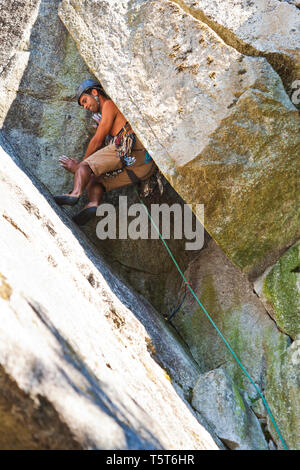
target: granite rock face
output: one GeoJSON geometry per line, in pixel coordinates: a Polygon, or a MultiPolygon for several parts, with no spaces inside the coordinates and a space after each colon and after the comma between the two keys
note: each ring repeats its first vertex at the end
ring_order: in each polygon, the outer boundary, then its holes
{"type": "MultiPolygon", "coordinates": [[[[58,157],[62,154],[81,159],[86,149],[88,139],[95,131],[90,113],[81,109],[73,98],[76,89],[81,80],[92,76],[80,55],[73,40],[58,17],[57,9],[60,2],[46,0],[31,2],[23,1],[3,3],[5,27],[0,38],[0,50],[3,67],[0,83],[1,96],[0,117],[2,132],[14,147],[14,151],[36,177],[54,194],[67,193],[72,187],[72,176],[58,165],[58,157]]],[[[111,266],[141,293],[151,299],[151,304],[162,311],[167,275],[180,282],[168,254],[159,240],[99,240],[96,235],[96,225],[100,219],[96,218],[82,229],[96,245],[100,253],[107,258],[111,266]],[[158,266],[156,259],[162,260],[158,266]]],[[[184,250],[184,240],[175,242],[171,240],[171,247],[179,261],[186,268],[192,254],[184,250]]],[[[164,196],[156,202],[170,204],[177,203],[184,204],[176,193],[167,183],[164,196]]],[[[123,190],[122,194],[128,197],[128,204],[139,202],[133,190],[123,190]]],[[[118,208],[118,192],[105,197],[104,202],[112,203],[118,208]]],[[[87,200],[83,200],[74,208],[66,209],[70,215],[77,213],[87,200]]]]}
{"type": "Polygon", "coordinates": [[[246,0],[219,0],[212,2],[200,0],[174,0],[193,16],[208,24],[225,42],[246,55],[265,57],[280,76],[287,88],[291,92],[291,85],[294,80],[299,79],[300,69],[300,51],[299,47],[300,35],[300,15],[296,8],[296,2],[292,2],[273,0],[263,0],[250,2],[246,0]]]}
{"type": "MultiPolygon", "coordinates": [[[[72,215],[77,208],[53,212],[51,198],[43,185],[53,193],[69,191],[72,179],[56,162],[61,153],[81,159],[92,131],[91,122],[73,99],[79,81],[95,75],[129,120],[150,153],[183,200],[168,184],[161,202],[205,203],[205,226],[215,241],[208,236],[202,253],[184,253],[184,240],[170,240],[171,249],[197,294],[267,398],[282,433],[290,448],[299,448],[299,347],[297,311],[299,244],[292,245],[299,235],[299,115],[291,100],[291,84],[299,67],[297,2],[247,2],[243,0],[220,2],[129,0],[121,2],[81,0],[1,1],[2,27],[0,34],[0,101],[1,143],[11,156],[18,155],[25,165],[1,152],[1,244],[0,296],[2,321],[0,331],[0,408],[5,410],[0,441],[0,448],[46,448],[216,448],[219,436],[229,448],[266,448],[266,443],[250,406],[278,447],[282,446],[255,392],[193,300],[189,296],[173,321],[184,342],[146,300],[125,286],[127,281],[165,315],[173,310],[180,296],[180,278],[159,240],[98,240],[95,236],[96,219],[81,231],[75,228],[66,215],[72,215]],[[218,404],[226,394],[233,399],[231,408],[242,414],[232,416],[228,407],[219,415],[211,406],[211,396],[218,404]],[[200,403],[195,396],[208,389],[210,397],[200,403]],[[269,267],[255,286],[257,297],[249,280],[264,272],[269,267]],[[27,167],[42,184],[25,177],[27,167]],[[122,274],[123,283],[112,273],[111,267],[122,274]],[[83,232],[98,246],[94,252],[83,232]],[[194,410],[189,404],[194,389],[194,410]],[[271,19],[281,24],[274,30],[271,19]],[[57,9],[71,36],[57,15],[57,9]],[[110,267],[102,261],[103,252],[110,267]]],[[[106,200],[118,207],[118,192],[110,194],[106,200]]],[[[131,187],[120,192],[137,202],[131,187]]]]}
{"type": "MultiPolygon", "coordinates": [[[[0,396],[1,422],[0,449],[3,450],[78,450],[82,449],[82,445],[77,442],[67,425],[62,421],[56,410],[48,400],[40,395],[34,400],[25,392],[19,388],[15,381],[5,372],[4,368],[0,366],[0,380],[1,392],[0,396]]],[[[1,280],[1,297],[5,285],[3,280],[1,280]]]]}
{"type": "MultiPolygon", "coordinates": [[[[153,1],[126,1],[121,3],[63,0],[59,8],[59,15],[75,40],[81,55],[110,95],[130,121],[163,173],[184,200],[191,203],[205,203],[205,228],[232,261],[252,277],[261,273],[282,251],[299,237],[299,192],[296,188],[297,174],[299,170],[300,120],[297,110],[287,95],[280,78],[265,57],[253,57],[245,55],[224,42],[211,27],[186,12],[175,3],[167,0],[153,1]],[[97,17],[97,29],[93,19],[97,17]]],[[[294,6],[288,5],[298,19],[300,13],[294,6]]]]}
{"type": "MultiPolygon", "coordinates": [[[[270,361],[267,373],[267,380],[268,386],[266,392],[266,398],[276,417],[276,421],[283,436],[290,449],[298,450],[300,446],[299,426],[300,420],[300,405],[299,394],[300,372],[300,335],[297,335],[294,342],[285,350],[274,349],[274,356],[272,361],[270,361]]],[[[281,449],[282,445],[274,428],[269,417],[266,417],[268,429],[279,449],[281,449]]]]}
{"type": "Polygon", "coordinates": [[[1,93],[0,116],[1,128],[6,114],[17,94],[18,89],[22,76],[27,65],[30,53],[28,49],[28,44],[32,27],[37,17],[40,0],[26,1],[13,0],[9,2],[6,0],[0,0],[1,14],[0,45],[0,70],[1,78],[0,89],[1,93]]]}
{"type": "MultiPolygon", "coordinates": [[[[254,380],[260,387],[265,388],[264,380],[266,357],[271,356],[273,350],[290,344],[289,338],[279,332],[275,324],[269,317],[264,307],[255,293],[247,279],[227,258],[219,247],[211,240],[194,261],[189,266],[183,275],[188,279],[202,304],[231,345],[233,349],[242,362],[247,365],[247,369],[254,380]]],[[[252,386],[244,375],[219,337],[200,306],[190,294],[181,309],[176,315],[173,322],[187,343],[196,361],[204,365],[206,372],[222,365],[237,385],[248,392],[251,397],[255,398],[256,393],[252,386]]]]}
{"type": "Polygon", "coordinates": [[[279,259],[275,265],[267,269],[263,276],[256,280],[254,284],[255,291],[257,292],[269,313],[274,319],[278,327],[292,338],[295,339],[296,335],[300,333],[300,241],[286,251],[279,259]]]}
{"type": "MultiPolygon", "coordinates": [[[[191,284],[203,307],[229,343],[231,348],[242,363],[261,392],[265,394],[273,415],[289,448],[299,448],[298,436],[299,422],[299,368],[296,364],[299,353],[299,343],[295,340],[292,344],[289,336],[280,332],[275,323],[269,316],[263,304],[253,290],[253,287],[246,277],[232,264],[212,239],[196,259],[191,262],[184,275],[191,284]]],[[[204,311],[191,295],[188,295],[182,307],[172,321],[178,331],[187,343],[194,358],[205,369],[201,380],[202,385],[208,373],[221,367],[230,378],[241,394],[246,397],[249,404],[255,404],[260,398],[256,390],[235,360],[208,319],[204,311]]],[[[265,411],[262,416],[265,420],[264,426],[268,429],[277,445],[281,448],[281,443],[265,411]]],[[[222,428],[221,422],[225,415],[222,411],[218,420],[218,409],[214,417],[214,426],[222,428]]],[[[203,402],[202,407],[205,412],[205,416],[212,415],[209,410],[213,403],[208,396],[208,403],[203,402]]],[[[214,393],[218,397],[219,389],[217,385],[214,393]]],[[[294,317],[294,328],[299,326],[294,317]]],[[[223,394],[217,399],[222,401],[223,394]]],[[[222,439],[221,433],[216,434],[222,439]]]]}
{"type": "MultiPolygon", "coordinates": [[[[61,212],[62,221],[40,192],[49,197],[40,185],[36,188],[33,183],[18,167],[5,152],[1,149],[1,230],[0,325],[0,361],[3,369],[23,392],[34,401],[49,403],[57,416],[57,421],[49,422],[50,434],[65,428],[71,437],[70,445],[87,448],[110,449],[218,449],[208,432],[200,425],[185,398],[198,377],[200,370],[148,304],[118,280],[97,256],[82,235],[80,244],[73,236],[80,233],[61,212]]],[[[25,426],[22,441],[29,440],[27,447],[33,445],[25,434],[30,431],[25,426]]],[[[14,410],[8,408],[6,422],[14,410]]],[[[40,412],[43,419],[43,407],[40,412]]],[[[0,398],[5,401],[5,395],[0,398]]]]}
{"type": "Polygon", "coordinates": [[[65,154],[81,159],[87,144],[92,127],[87,124],[86,113],[80,110],[74,99],[75,90],[80,82],[91,75],[86,65],[78,53],[74,42],[57,16],[59,0],[19,1],[6,2],[2,0],[5,24],[0,40],[1,67],[0,84],[1,99],[0,110],[0,120],[2,131],[13,147],[15,154],[19,156],[36,177],[45,184],[48,189],[54,193],[59,193],[69,186],[72,178],[70,174],[62,170],[58,161],[60,155],[65,154]]]}
{"type": "Polygon", "coordinates": [[[236,386],[222,368],[210,371],[200,376],[193,390],[192,404],[194,408],[204,415],[214,429],[219,438],[232,450],[267,450],[268,446],[258,420],[245,399],[236,386]]]}

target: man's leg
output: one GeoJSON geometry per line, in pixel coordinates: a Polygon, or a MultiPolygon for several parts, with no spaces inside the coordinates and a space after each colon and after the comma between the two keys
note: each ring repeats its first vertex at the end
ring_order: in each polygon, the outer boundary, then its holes
{"type": "MultiPolygon", "coordinates": [[[[116,149],[114,144],[111,144],[98,151],[79,164],[74,174],[74,181],[73,188],[69,193],[62,196],[56,196],[54,198],[59,205],[75,205],[78,201],[84,190],[87,186],[92,176],[99,177],[104,173],[121,168],[121,161],[117,154],[116,149]]],[[[92,202],[91,207],[94,207],[100,203],[96,204],[97,199],[101,198],[102,194],[100,194],[101,189],[92,185],[89,189],[90,195],[93,199],[88,199],[92,202]]]]}
{"type": "MultiPolygon", "coordinates": [[[[69,196],[74,197],[80,197],[88,183],[91,176],[100,177],[103,173],[114,170],[121,167],[121,162],[117,154],[116,149],[114,143],[96,152],[85,160],[80,163],[74,175],[74,183],[73,190],[69,194],[69,196]]],[[[97,198],[97,194],[93,194],[93,198],[97,198]]],[[[92,191],[93,193],[93,186],[92,191]]]]}
{"type": "Polygon", "coordinates": [[[98,181],[98,178],[93,175],[90,178],[89,182],[86,187],[87,194],[89,203],[85,206],[85,208],[92,207],[98,207],[101,201],[104,191],[103,185],[98,181]]]}
{"type": "Polygon", "coordinates": [[[79,213],[73,216],[73,220],[76,224],[80,225],[84,225],[90,220],[95,217],[97,209],[100,203],[105,190],[104,185],[100,182],[100,178],[92,175],[89,180],[88,184],[86,185],[86,189],[89,202],[84,207],[79,213]]]}
{"type": "Polygon", "coordinates": [[[80,197],[82,194],[85,188],[88,184],[92,174],[92,171],[89,165],[89,164],[84,161],[79,164],[77,169],[74,175],[74,180],[73,189],[68,195],[68,196],[73,197],[80,197]]]}

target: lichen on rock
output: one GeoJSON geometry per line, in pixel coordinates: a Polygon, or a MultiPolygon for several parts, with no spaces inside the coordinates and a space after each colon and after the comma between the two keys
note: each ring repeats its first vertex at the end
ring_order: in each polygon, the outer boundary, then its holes
{"type": "Polygon", "coordinates": [[[300,258],[299,252],[300,248],[300,241],[293,245],[281,255],[276,263],[268,268],[254,283],[254,289],[272,318],[274,319],[279,329],[288,334],[291,338],[295,338],[299,331],[300,299],[300,274],[299,272],[300,258]]]}
{"type": "Polygon", "coordinates": [[[266,300],[271,306],[270,312],[280,329],[289,335],[294,339],[300,331],[300,245],[300,241],[286,251],[268,273],[265,278],[262,292],[266,300]]]}
{"type": "MultiPolygon", "coordinates": [[[[280,332],[272,320],[247,279],[226,257],[220,248],[211,240],[196,259],[192,261],[184,274],[189,281],[203,306],[257,386],[266,397],[273,415],[288,446],[298,449],[297,430],[299,426],[299,390],[297,390],[298,374],[297,359],[299,355],[299,342],[291,343],[289,336],[280,332]]],[[[203,378],[212,371],[221,368],[230,378],[241,393],[246,393],[247,401],[254,403],[260,398],[256,390],[223,342],[203,310],[196,302],[193,296],[189,296],[172,321],[188,345],[193,357],[201,365],[204,372],[203,378]]],[[[281,443],[264,408],[265,425],[279,447],[281,443]]],[[[208,402],[202,402],[201,411],[210,416],[213,423],[218,425],[218,416],[212,413],[208,398],[208,402]]],[[[218,385],[213,393],[217,395],[218,385]]]]}
{"type": "Polygon", "coordinates": [[[233,450],[264,450],[268,449],[267,443],[262,432],[259,422],[240,391],[232,381],[224,369],[220,368],[208,372],[200,376],[193,390],[192,404],[199,412],[203,414],[224,444],[233,450]]]}
{"type": "MultiPolygon", "coordinates": [[[[297,335],[294,342],[287,348],[284,343],[279,350],[274,347],[274,355],[268,358],[266,383],[267,381],[266,392],[266,397],[274,415],[277,424],[289,448],[294,450],[300,448],[299,426],[300,420],[299,392],[300,374],[300,336],[297,335]]],[[[269,417],[267,417],[268,429],[279,448],[282,449],[282,445],[272,423],[269,417]]]]}

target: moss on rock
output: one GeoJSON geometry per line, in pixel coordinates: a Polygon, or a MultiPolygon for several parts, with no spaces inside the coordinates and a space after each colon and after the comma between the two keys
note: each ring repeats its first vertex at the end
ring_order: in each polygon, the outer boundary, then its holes
{"type": "MultiPolygon", "coordinates": [[[[266,370],[267,374],[265,395],[277,425],[287,445],[291,449],[300,449],[299,426],[300,426],[299,385],[300,378],[299,371],[300,345],[300,336],[298,335],[296,339],[289,347],[282,334],[282,339],[281,344],[278,344],[278,348],[273,348],[273,356],[269,355],[267,359],[266,370]]],[[[268,417],[268,428],[274,440],[280,448],[283,448],[272,423],[268,417]]]]}
{"type": "Polygon", "coordinates": [[[274,312],[274,318],[279,328],[293,338],[300,332],[300,273],[296,271],[300,264],[300,241],[284,253],[284,254],[273,267],[264,280],[263,292],[266,298],[272,305],[274,312]]]}

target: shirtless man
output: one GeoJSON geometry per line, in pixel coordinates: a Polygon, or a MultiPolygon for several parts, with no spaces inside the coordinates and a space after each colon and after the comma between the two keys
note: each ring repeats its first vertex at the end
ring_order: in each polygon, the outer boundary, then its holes
{"type": "Polygon", "coordinates": [[[156,166],[132,130],[130,125],[114,103],[103,92],[99,83],[94,80],[86,80],[78,87],[77,97],[79,105],[93,113],[101,113],[101,120],[93,137],[90,141],[83,160],[79,162],[74,159],[63,156],[60,159],[61,166],[75,175],[73,188],[67,195],[55,196],[56,202],[60,205],[75,205],[86,188],[89,203],[72,219],[79,225],[83,225],[96,215],[96,211],[104,192],[132,184],[147,179],[154,173],[156,166]],[[103,146],[107,137],[110,145],[103,146]],[[130,162],[130,166],[126,166],[126,162],[130,162]]]}

